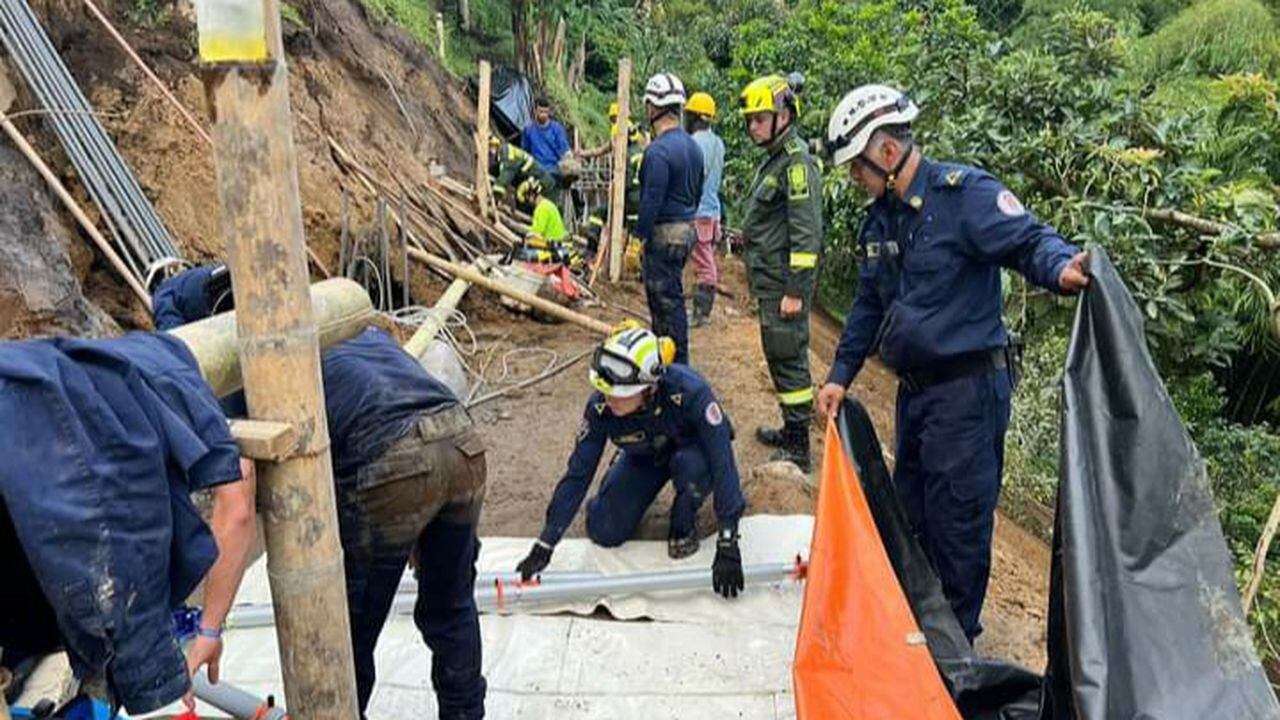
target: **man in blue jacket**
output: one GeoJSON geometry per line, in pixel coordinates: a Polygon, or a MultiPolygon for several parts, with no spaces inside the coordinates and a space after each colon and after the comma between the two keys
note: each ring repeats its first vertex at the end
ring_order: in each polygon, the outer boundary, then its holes
{"type": "Polygon", "coordinates": [[[540,166],[558,182],[560,178],[559,163],[571,149],[565,129],[553,116],[549,101],[540,96],[535,102],[533,121],[526,125],[521,134],[521,145],[524,150],[533,156],[540,166]]]}
{"type": "Polygon", "coordinates": [[[633,234],[642,241],[644,250],[642,268],[652,327],[655,333],[672,338],[676,344],[675,363],[689,363],[688,326],[682,283],[683,269],[696,241],[694,220],[701,198],[704,172],[702,154],[697,144],[681,126],[681,115],[686,99],[684,86],[678,77],[669,73],[661,73],[649,79],[645,92],[645,109],[655,140],[645,149],[640,169],[640,204],[633,234]]]}
{"type": "Polygon", "coordinates": [[[913,529],[934,564],[945,593],[970,641],[981,633],[980,616],[988,581],[994,516],[1001,481],[1004,437],[1009,421],[1014,369],[1008,335],[1002,323],[1001,267],[1016,269],[1036,284],[1062,294],[1085,288],[1084,255],[1050,227],[1037,221],[999,181],[980,169],[927,160],[913,144],[909,125],[919,112],[914,103],[899,91],[883,85],[867,85],[850,92],[835,109],[828,127],[827,144],[836,166],[849,164],[852,179],[876,199],[861,229],[858,244],[862,262],[857,292],[824,387],[816,398],[820,413],[832,417],[867,356],[878,346],[881,359],[899,375],[895,489],[913,529]]]}
{"type": "Polygon", "coordinates": [[[638,326],[627,326],[612,335],[595,351],[589,376],[596,391],[588,400],[565,475],[557,485],[547,511],[545,526],[527,557],[516,567],[526,580],[540,573],[550,562],[552,552],[575,516],[591,484],[608,440],[621,449],[587,508],[587,532],[592,541],[607,548],[621,545],[631,538],[650,504],[669,480],[675,488],[668,545],[669,557],[682,558],[694,554],[700,545],[695,515],[708,493],[712,493],[719,527],[713,570],[713,588],[727,598],[736,597],[744,585],[738,539],[738,521],[745,505],[731,443],[732,426],[705,379],[685,365],[668,365],[662,356],[670,341],[638,326]]]}
{"type": "MultiPolygon", "coordinates": [[[[470,720],[483,717],[486,684],[481,672],[481,644],[477,611],[473,596],[479,543],[476,532],[485,486],[485,447],[464,407],[447,387],[432,377],[385,332],[373,328],[324,352],[321,360],[356,670],[358,697],[362,715],[369,702],[376,679],[373,652],[410,556],[415,557],[418,592],[413,618],[432,654],[432,679],[442,720],[470,720]]],[[[157,323],[174,316],[173,306],[195,307],[210,294],[205,279],[219,275],[197,269],[173,278],[155,294],[153,302],[157,323]]]]}

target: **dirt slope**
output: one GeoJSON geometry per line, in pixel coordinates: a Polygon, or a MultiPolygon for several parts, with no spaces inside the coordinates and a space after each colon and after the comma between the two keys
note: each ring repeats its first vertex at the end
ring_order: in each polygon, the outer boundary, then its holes
{"type": "MultiPolygon", "coordinates": [[[[565,466],[588,392],[585,363],[580,363],[557,377],[512,396],[480,406],[474,413],[489,444],[489,486],[481,529],[483,534],[535,536],[540,529],[548,499],[565,466]]],[[[723,284],[736,298],[719,298],[712,327],[692,330],[691,355],[696,368],[710,379],[737,431],[735,447],[748,501],[748,513],[811,513],[814,493],[788,464],[768,463],[769,450],[753,440],[754,427],[761,423],[777,423],[778,413],[763,357],[758,328],[747,304],[743,266],[734,258],[722,263],[723,284]]],[[[1000,518],[993,555],[994,568],[984,621],[988,631],[980,641],[980,650],[1039,669],[1044,664],[1044,612],[1047,607],[1049,552],[1042,542],[1000,518]]],[[[482,352],[470,362],[478,369],[487,365],[486,377],[496,379],[502,375],[502,357],[512,350],[508,371],[517,379],[532,376],[547,366],[550,357],[533,349],[551,350],[563,360],[591,346],[594,339],[587,332],[560,325],[542,325],[491,312],[474,321],[482,346],[496,344],[493,353],[482,352]]],[[[853,391],[868,406],[885,447],[892,447],[895,378],[874,362],[860,374],[853,391]]],[[[814,377],[823,378],[840,329],[826,319],[814,318],[814,377]]],[[[636,282],[604,289],[605,302],[638,310],[645,308],[642,289],[636,282]]],[[[656,502],[640,531],[643,537],[666,538],[669,489],[656,502]]],[[[821,454],[822,432],[816,425],[812,435],[815,457],[821,454]]],[[[703,510],[703,532],[714,527],[709,502],[703,510]]],[[[592,314],[611,320],[623,318],[620,312],[593,310],[592,314]]],[[[580,513],[569,535],[582,536],[584,513],[580,513]]]]}

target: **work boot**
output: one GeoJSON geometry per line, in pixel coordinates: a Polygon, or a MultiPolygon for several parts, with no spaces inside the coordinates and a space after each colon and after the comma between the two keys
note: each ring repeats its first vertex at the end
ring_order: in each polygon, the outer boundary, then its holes
{"type": "Polygon", "coordinates": [[[715,295],[715,285],[699,284],[696,288],[693,298],[693,310],[690,322],[690,327],[701,327],[709,324],[711,320],[711,312],[713,307],[715,295]]]}
{"type": "Polygon", "coordinates": [[[785,441],[784,434],[785,428],[778,428],[761,425],[756,429],[756,438],[760,443],[769,447],[780,448],[784,447],[785,441]]]}
{"type": "Polygon", "coordinates": [[[771,460],[793,462],[803,472],[807,473],[811,472],[812,466],[810,454],[810,441],[807,422],[800,422],[786,421],[781,433],[783,443],[781,447],[772,454],[771,460]]]}
{"type": "Polygon", "coordinates": [[[688,536],[682,537],[677,537],[673,536],[668,538],[668,552],[669,558],[677,560],[694,555],[698,550],[700,545],[700,541],[696,533],[693,533],[688,536]]]}

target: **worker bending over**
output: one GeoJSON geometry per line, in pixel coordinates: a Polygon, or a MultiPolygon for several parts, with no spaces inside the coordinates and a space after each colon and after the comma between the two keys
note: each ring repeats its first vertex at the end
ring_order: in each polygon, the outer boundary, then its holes
{"type": "MultiPolygon", "coordinates": [[[[486,684],[481,672],[481,643],[477,611],[473,597],[476,559],[479,547],[476,530],[485,489],[485,447],[464,407],[445,385],[431,376],[388,335],[374,327],[322,353],[322,371],[360,709],[363,717],[375,683],[374,649],[410,555],[416,558],[417,599],[413,618],[432,654],[432,679],[442,720],[483,718],[486,684]]],[[[200,307],[200,297],[208,298],[207,279],[218,275],[197,269],[174,277],[156,293],[154,312],[158,329],[167,329],[176,317],[192,323],[203,318],[175,313],[175,307],[200,307]]]]}
{"type": "Polygon", "coordinates": [[[533,156],[521,148],[497,136],[490,137],[489,171],[492,182],[494,195],[511,203],[516,190],[527,181],[534,180],[541,183],[543,187],[550,187],[554,181],[550,173],[546,172],[537,162],[533,156]]]}
{"type": "Polygon", "coordinates": [[[818,394],[819,412],[832,417],[867,356],[878,347],[881,360],[898,374],[895,490],[914,532],[931,559],[958,620],[971,641],[981,633],[980,616],[988,581],[994,516],[999,493],[1014,377],[1009,338],[1002,321],[1001,267],[1018,270],[1031,282],[1057,293],[1072,293],[1087,285],[1083,253],[1033,216],[1001,182],[978,168],[928,160],[912,140],[911,123],[920,111],[905,94],[884,85],[865,85],[844,96],[830,119],[826,142],[836,166],[849,164],[851,178],[875,199],[859,233],[861,266],[856,295],[825,384],[818,394]]]}
{"type": "Polygon", "coordinates": [[[556,263],[565,265],[576,271],[585,267],[582,258],[573,247],[561,213],[556,204],[544,196],[542,184],[538,180],[528,179],[517,190],[517,205],[521,210],[531,214],[532,222],[525,236],[523,245],[516,253],[517,258],[525,261],[546,264],[556,263]]]}
{"type": "Polygon", "coordinates": [[[595,497],[588,502],[586,528],[591,541],[605,547],[617,547],[631,538],[650,504],[669,480],[676,493],[671,510],[668,552],[673,560],[691,555],[700,547],[696,515],[707,494],[712,492],[719,526],[713,572],[713,588],[725,597],[736,597],[744,582],[738,540],[738,521],[745,505],[731,444],[732,426],[705,379],[687,366],[667,363],[664,352],[670,353],[670,340],[632,324],[612,334],[594,353],[589,376],[596,391],[588,399],[565,474],[557,485],[547,511],[545,526],[527,557],[516,567],[526,580],[540,573],[549,563],[554,549],[575,516],[589,488],[608,440],[620,448],[595,497]]]}

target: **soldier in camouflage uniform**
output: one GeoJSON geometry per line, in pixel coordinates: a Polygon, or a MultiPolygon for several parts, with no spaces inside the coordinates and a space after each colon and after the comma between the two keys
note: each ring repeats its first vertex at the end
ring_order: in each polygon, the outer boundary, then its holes
{"type": "Polygon", "coordinates": [[[810,469],[809,425],[814,394],[809,365],[809,316],[814,294],[816,269],[823,242],[822,179],[818,166],[796,131],[798,103],[794,81],[771,75],[747,84],[739,100],[753,142],[768,152],[752,183],[742,229],[746,241],[745,258],[751,290],[759,305],[759,317],[764,350],[783,416],[783,428],[759,427],[756,436],[763,444],[779,448],[773,459],[792,461],[807,473],[810,469]]]}

